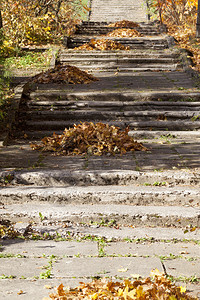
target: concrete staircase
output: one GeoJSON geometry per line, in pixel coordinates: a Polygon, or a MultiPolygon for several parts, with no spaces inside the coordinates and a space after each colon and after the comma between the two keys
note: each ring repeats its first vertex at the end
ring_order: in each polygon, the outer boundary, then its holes
{"type": "MultiPolygon", "coordinates": [[[[171,46],[171,39],[159,32],[155,24],[142,24],[149,34],[152,29],[152,36],[133,39],[117,39],[124,44],[132,46],[130,51],[75,51],[71,49],[65,49],[60,52],[59,62],[75,65],[99,77],[99,81],[86,85],[50,84],[30,84],[31,89],[24,89],[18,118],[19,124],[16,134],[19,139],[17,152],[13,161],[13,148],[8,147],[5,153],[7,164],[0,174],[1,182],[7,186],[0,189],[1,217],[16,222],[16,228],[27,234],[28,223],[32,222],[32,238],[44,239],[48,235],[45,251],[50,245],[48,238],[58,240],[64,239],[66,243],[74,243],[70,261],[73,265],[73,271],[69,265],[69,258],[60,257],[59,272],[55,263],[52,269],[52,276],[49,282],[67,281],[69,285],[77,285],[77,281],[86,281],[95,276],[102,277],[106,274],[99,271],[99,264],[104,268],[108,267],[111,278],[130,277],[128,272],[120,274],[115,270],[116,264],[143,276],[148,276],[151,269],[156,267],[162,271],[162,259],[168,274],[180,279],[199,281],[200,260],[198,250],[190,258],[184,253],[193,253],[194,247],[198,249],[200,237],[199,226],[200,152],[200,93],[182,52],[171,46]],[[103,122],[123,128],[129,126],[131,136],[145,144],[149,151],[130,153],[123,155],[97,157],[88,155],[77,157],[60,157],[30,150],[28,143],[50,135],[54,132],[62,133],[64,129],[82,121],[103,122]],[[126,247],[127,240],[139,247],[152,247],[152,252],[143,253],[138,247],[139,258],[134,258],[133,248],[130,256],[126,247]],[[82,254],[82,242],[87,240],[90,251],[96,241],[98,249],[97,258],[82,254]],[[107,250],[108,245],[112,247],[116,246],[115,255],[107,250]],[[84,266],[85,273],[80,276],[80,261],[84,266]],[[23,167],[29,158],[31,162],[27,168],[23,167]],[[102,248],[102,241],[106,242],[106,248],[102,248]],[[109,265],[111,260],[115,265],[109,265]]],[[[92,34],[101,34],[107,30],[106,23],[97,30],[97,23],[85,23],[77,29],[77,36],[67,40],[67,45],[72,48],[89,40],[92,34]]],[[[196,296],[199,286],[186,284],[196,296]]],[[[91,18],[96,21],[97,15],[93,6],[91,18]]],[[[97,1],[91,2],[98,10],[97,1]]],[[[62,255],[67,255],[66,250],[62,250],[62,255]]],[[[28,298],[35,299],[35,293],[28,298]]],[[[122,10],[123,2],[118,1],[122,10]]],[[[98,1],[99,5],[103,5],[103,1],[98,1]]],[[[39,247],[44,242],[38,241],[39,247]]]]}
{"type": "MultiPolygon", "coordinates": [[[[159,31],[159,27],[153,23],[143,26],[154,32],[154,36],[138,38],[122,38],[117,40],[124,44],[131,45],[132,50],[120,51],[88,51],[68,49],[60,51],[58,59],[61,63],[74,65],[97,76],[100,80],[89,85],[82,86],[62,86],[54,84],[45,85],[34,85],[31,92],[26,94],[26,99],[22,101],[19,118],[21,122],[21,127],[29,137],[37,139],[53,131],[60,133],[66,127],[72,126],[76,123],[87,121],[105,122],[119,126],[123,128],[128,126],[133,130],[169,130],[174,131],[199,130],[200,126],[199,113],[199,102],[200,96],[199,92],[195,87],[195,83],[189,74],[184,72],[186,56],[172,45],[172,39],[159,31]]],[[[78,28],[78,33],[68,41],[68,47],[74,48],[79,40],[80,45],[90,40],[90,25],[88,21],[78,28]],[[88,30],[88,36],[79,33],[84,27],[86,23],[88,30]]],[[[92,22],[91,26],[97,23],[92,22]]]]}
{"type": "Polygon", "coordinates": [[[91,9],[91,13],[89,19],[91,21],[105,21],[109,22],[120,21],[125,19],[137,22],[147,22],[148,18],[147,17],[147,8],[146,1],[130,0],[122,1],[124,0],[92,0],[90,5],[91,9]]]}

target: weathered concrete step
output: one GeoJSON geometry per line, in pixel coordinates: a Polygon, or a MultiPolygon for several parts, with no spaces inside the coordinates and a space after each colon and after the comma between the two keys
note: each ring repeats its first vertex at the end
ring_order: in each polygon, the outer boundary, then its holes
{"type": "Polygon", "coordinates": [[[44,92],[38,91],[30,94],[32,100],[28,100],[27,105],[30,108],[34,108],[39,109],[39,107],[48,107],[52,110],[57,109],[62,110],[62,105],[64,109],[90,109],[101,110],[101,112],[104,107],[107,110],[111,110],[113,111],[117,109],[127,111],[143,111],[147,110],[150,111],[154,110],[159,111],[166,111],[168,112],[173,111],[173,112],[177,111],[181,112],[184,111],[188,111],[196,113],[200,110],[200,102],[174,101],[128,101],[130,102],[122,101],[110,101],[110,99],[107,101],[91,101],[83,100],[85,101],[80,100],[72,101],[62,100],[65,99],[66,93],[61,93],[60,98],[61,100],[56,99],[57,98],[55,92],[47,92],[46,102],[44,92]]]}
{"type": "MultiPolygon", "coordinates": [[[[125,46],[130,46],[131,49],[139,48],[142,49],[165,49],[169,48],[169,44],[167,39],[165,37],[153,38],[154,37],[148,38],[143,37],[137,38],[112,38],[106,37],[106,39],[111,40],[113,40],[120,43],[125,46]]],[[[77,37],[69,38],[65,37],[64,40],[64,45],[69,48],[74,48],[82,45],[89,42],[91,38],[82,36],[83,37],[77,37]]]]}
{"type": "Polygon", "coordinates": [[[94,64],[98,65],[99,64],[103,64],[107,63],[108,64],[116,63],[120,65],[121,64],[131,64],[154,64],[173,64],[178,62],[173,59],[174,58],[168,57],[161,57],[163,58],[157,57],[151,58],[145,57],[137,57],[139,58],[131,57],[92,57],[94,56],[87,57],[83,57],[83,58],[79,56],[77,59],[76,57],[71,55],[67,57],[65,56],[61,56],[60,58],[61,62],[67,63],[73,65],[78,62],[81,65],[87,65],[94,64]]]}
{"type": "MultiPolygon", "coordinates": [[[[88,32],[91,30],[93,30],[99,32],[102,30],[102,31],[106,31],[109,32],[114,30],[115,29],[119,29],[119,27],[108,27],[108,25],[112,24],[109,22],[100,22],[84,21],[79,25],[77,25],[77,33],[78,31],[82,32],[83,31],[88,32]]],[[[139,26],[140,27],[135,27],[136,30],[140,32],[156,33],[157,34],[164,32],[166,32],[166,27],[161,25],[158,22],[157,24],[152,22],[144,23],[145,22],[137,23],[139,26]]],[[[130,27],[125,27],[124,25],[124,28],[128,28],[130,27]]]]}
{"type": "Polygon", "coordinates": [[[191,204],[194,208],[199,206],[199,188],[183,187],[168,187],[168,182],[156,182],[150,187],[148,182],[141,186],[132,185],[128,186],[109,185],[107,186],[90,186],[76,187],[72,186],[70,187],[66,186],[60,187],[48,187],[38,186],[34,187],[30,186],[10,187],[0,189],[0,200],[4,205],[30,203],[28,204],[39,203],[67,204],[107,204],[112,205],[114,204],[119,205],[152,206],[152,205],[159,206],[183,206],[187,207],[191,204]],[[155,186],[160,184],[162,186],[155,186]]]}
{"type": "Polygon", "coordinates": [[[101,204],[87,205],[77,205],[37,204],[18,204],[6,205],[6,208],[0,208],[1,217],[7,219],[13,220],[14,221],[35,220],[39,221],[40,217],[38,213],[42,213],[44,217],[53,221],[71,221],[80,223],[81,222],[101,222],[102,218],[105,220],[113,220],[122,225],[126,225],[138,227],[138,226],[153,227],[157,226],[162,227],[172,227],[176,228],[185,227],[189,225],[194,226],[198,226],[200,214],[199,210],[192,207],[166,206],[142,206],[120,205],[105,205],[101,204]]]}
{"type": "Polygon", "coordinates": [[[118,60],[110,60],[106,61],[96,60],[97,61],[90,60],[92,61],[86,60],[88,61],[73,59],[72,60],[68,59],[70,60],[60,61],[62,62],[73,65],[83,70],[93,70],[108,71],[112,72],[117,71],[126,72],[143,71],[141,72],[154,71],[173,71],[180,70],[182,69],[182,65],[178,62],[170,61],[172,62],[152,62],[154,61],[148,62],[127,62],[126,60],[118,62],[118,60]]]}
{"type": "MultiPolygon", "coordinates": [[[[98,28],[98,27],[107,26],[110,24],[111,24],[111,22],[103,21],[82,21],[81,25],[77,25],[79,28],[79,26],[85,28],[85,27],[89,27],[94,26],[98,28]]],[[[140,27],[152,29],[150,28],[158,28],[156,27],[160,24],[155,22],[137,22],[137,23],[140,27]]]]}
{"type": "MultiPolygon", "coordinates": [[[[185,130],[200,130],[200,121],[181,121],[177,120],[173,121],[172,120],[166,121],[159,120],[153,121],[152,120],[148,121],[134,121],[130,120],[122,121],[116,118],[116,119],[111,121],[107,121],[100,119],[99,120],[95,119],[96,122],[100,122],[107,123],[110,125],[119,126],[120,128],[124,128],[128,126],[132,129],[136,130],[140,130],[144,129],[149,130],[174,130],[178,131],[185,130]]],[[[83,117],[78,120],[49,120],[39,121],[35,120],[31,121],[27,120],[23,123],[26,129],[33,130],[41,130],[42,127],[44,131],[45,130],[63,130],[66,128],[72,127],[74,124],[78,124],[85,121],[94,121],[94,117],[89,118],[83,117]]]]}
{"type": "Polygon", "coordinates": [[[69,58],[74,58],[81,59],[86,58],[91,59],[95,58],[101,59],[105,58],[119,59],[117,58],[123,59],[125,60],[130,58],[137,59],[145,60],[146,59],[148,61],[152,59],[153,60],[166,59],[166,60],[179,58],[179,52],[175,51],[158,51],[154,50],[153,52],[151,51],[140,51],[140,52],[129,50],[130,51],[125,51],[121,50],[120,52],[118,51],[93,51],[73,50],[65,50],[67,51],[63,51],[59,54],[59,58],[62,62],[63,60],[69,58]]]}
{"type": "Polygon", "coordinates": [[[109,121],[119,119],[124,122],[129,121],[147,121],[173,120],[186,120],[191,121],[194,119],[198,119],[193,121],[194,122],[200,121],[200,111],[180,111],[182,112],[176,111],[161,111],[163,110],[155,111],[152,110],[148,111],[125,111],[114,110],[116,111],[96,110],[86,110],[77,109],[73,110],[54,110],[38,111],[30,110],[27,112],[25,112],[25,115],[28,120],[40,120],[44,121],[57,120],[81,120],[85,119],[94,120],[107,120],[109,121]]]}
{"type": "Polygon", "coordinates": [[[196,140],[200,138],[200,131],[167,131],[167,133],[165,129],[165,131],[153,131],[139,130],[135,130],[133,131],[129,131],[129,135],[132,136],[137,139],[153,139],[163,137],[170,138],[190,139],[194,139],[196,140]]]}
{"type": "Polygon", "coordinates": [[[153,130],[159,129],[168,130],[173,130],[177,131],[186,130],[199,130],[200,128],[200,121],[178,121],[180,120],[175,121],[169,120],[171,121],[145,121],[131,122],[130,120],[130,123],[127,122],[131,129],[143,129],[152,130],[153,127],[153,130]]]}
{"type": "MultiPolygon", "coordinates": [[[[116,29],[118,28],[113,27],[105,28],[107,27],[98,28],[92,27],[88,27],[86,28],[80,28],[76,30],[75,34],[80,35],[82,34],[83,35],[91,36],[91,39],[93,36],[97,36],[106,35],[116,29]]],[[[160,35],[160,32],[158,30],[154,30],[143,28],[136,28],[137,31],[143,36],[156,36],[160,35]]]]}
{"type": "Polygon", "coordinates": [[[35,170],[29,171],[25,170],[19,171],[14,171],[0,172],[0,178],[12,178],[11,185],[23,185],[46,186],[79,186],[116,185],[124,185],[128,186],[133,185],[144,185],[147,183],[152,185],[156,182],[167,182],[171,186],[194,186],[200,187],[200,174],[196,173],[192,173],[188,171],[173,171],[153,172],[125,171],[114,171],[116,170],[109,171],[105,170],[83,171],[52,170],[47,169],[43,170],[35,170]]]}
{"type": "MultiPolygon", "coordinates": [[[[200,131],[174,131],[158,130],[160,131],[153,130],[149,131],[145,130],[129,130],[129,135],[134,137],[136,139],[145,139],[146,142],[147,138],[149,140],[153,139],[153,140],[158,138],[163,137],[170,139],[171,138],[176,140],[177,139],[184,139],[184,141],[192,138],[193,139],[199,139],[200,137],[200,131]]],[[[26,134],[29,140],[41,140],[43,137],[48,136],[52,136],[52,130],[42,130],[32,131],[24,130],[22,135],[26,134]]],[[[55,130],[54,132],[57,134],[62,134],[64,130],[55,130]]],[[[16,135],[17,137],[17,132],[16,135]]]]}
{"type": "MultiPolygon", "coordinates": [[[[26,120],[23,125],[23,128],[27,130],[42,130],[40,129],[46,130],[50,130],[54,131],[59,130],[63,130],[66,128],[73,127],[74,124],[80,124],[80,122],[83,122],[87,120],[88,122],[93,121],[94,121],[94,117],[91,117],[91,119],[82,117],[81,120],[79,117],[79,120],[67,120],[69,119],[63,120],[46,120],[42,121],[32,120],[33,121],[26,120]]],[[[95,120],[96,122],[101,121],[110,125],[112,125],[120,127],[127,127],[128,123],[127,126],[125,123],[118,120],[109,121],[95,120]]]]}
{"type": "Polygon", "coordinates": [[[181,70],[183,68],[179,65],[175,64],[163,65],[164,64],[158,65],[140,65],[142,64],[134,65],[128,65],[126,66],[125,64],[121,65],[116,64],[108,65],[109,64],[101,65],[96,65],[86,66],[80,65],[77,63],[75,65],[83,70],[93,73],[100,70],[102,72],[111,72],[109,73],[116,72],[122,72],[126,73],[135,72],[155,72],[162,71],[166,72],[171,71],[181,70]]]}
{"type": "Polygon", "coordinates": [[[165,113],[172,113],[187,114],[191,115],[192,114],[197,115],[197,120],[200,109],[200,103],[196,102],[171,102],[169,107],[169,102],[163,101],[162,102],[156,101],[149,101],[145,102],[137,101],[132,102],[106,101],[67,101],[59,100],[61,101],[55,100],[56,101],[51,100],[41,101],[38,99],[36,100],[31,100],[27,102],[26,106],[31,110],[35,110],[40,111],[42,110],[59,111],[79,110],[84,111],[89,110],[102,111],[103,109],[107,111],[122,111],[126,112],[128,111],[140,113],[148,110],[149,114],[153,111],[165,113]]]}
{"type": "Polygon", "coordinates": [[[129,102],[138,104],[140,102],[145,101],[148,105],[149,101],[154,101],[161,104],[157,105],[165,105],[168,101],[168,105],[176,105],[175,102],[178,103],[177,105],[197,106],[200,100],[200,93],[197,91],[194,92],[190,91],[183,92],[179,90],[174,90],[169,92],[168,90],[158,91],[143,91],[133,92],[135,91],[125,92],[123,91],[119,92],[118,90],[114,91],[110,90],[106,91],[92,90],[93,91],[88,90],[78,91],[71,92],[70,90],[62,91],[64,90],[53,90],[52,88],[42,90],[42,86],[38,86],[38,90],[30,93],[30,98],[38,101],[39,104],[42,101],[54,101],[57,103],[61,103],[61,100],[76,101],[80,100],[87,101],[92,101],[129,102]]]}

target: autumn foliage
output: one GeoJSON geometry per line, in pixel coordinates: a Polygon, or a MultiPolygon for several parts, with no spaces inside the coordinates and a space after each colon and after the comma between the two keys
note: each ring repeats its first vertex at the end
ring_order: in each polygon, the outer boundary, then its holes
{"type": "Polygon", "coordinates": [[[44,137],[41,144],[31,144],[32,149],[35,150],[49,151],[54,153],[58,155],[76,155],[87,154],[100,156],[107,153],[114,155],[118,153],[124,154],[128,151],[143,150],[143,151],[147,150],[142,144],[137,142],[131,137],[128,134],[129,129],[127,127],[123,132],[119,127],[111,126],[107,124],[101,123],[91,123],[86,122],[73,126],[73,128],[65,129],[62,135],[54,134],[50,137],[44,137]]]}
{"type": "Polygon", "coordinates": [[[138,37],[142,35],[137,31],[138,30],[127,28],[118,28],[120,29],[116,29],[106,35],[109,37],[116,37],[129,38],[138,37]]]}
{"type": "Polygon", "coordinates": [[[141,26],[137,23],[132,21],[125,20],[121,20],[123,21],[118,21],[114,23],[109,24],[108,27],[112,27],[123,28],[130,28],[135,29],[133,28],[138,28],[141,26]]]}
{"type": "Polygon", "coordinates": [[[97,50],[128,50],[130,49],[128,45],[127,47],[116,41],[104,38],[100,38],[102,39],[91,39],[89,42],[82,45],[78,47],[74,48],[74,50],[86,50],[90,51],[97,50]]]}
{"type": "Polygon", "coordinates": [[[66,291],[61,283],[57,289],[57,292],[49,295],[50,298],[45,298],[42,300],[68,300],[72,299],[76,300],[83,299],[88,299],[120,300],[183,300],[192,300],[197,299],[186,294],[186,289],[182,287],[178,287],[175,285],[156,269],[151,272],[151,279],[150,277],[143,280],[138,280],[132,281],[128,280],[124,280],[124,282],[114,282],[110,280],[104,279],[98,280],[94,280],[90,283],[82,283],[79,287],[72,289],[66,289],[66,291]]]}
{"type": "Polygon", "coordinates": [[[63,37],[66,33],[68,35],[74,30],[75,26],[80,20],[80,11],[87,8],[82,5],[82,0],[47,0],[19,0],[15,1],[11,0],[1,0],[0,7],[2,13],[4,38],[4,42],[1,51],[8,55],[15,51],[15,49],[27,44],[51,42],[63,37]]]}
{"type": "Polygon", "coordinates": [[[193,53],[193,61],[195,65],[195,69],[199,71],[200,69],[200,40],[195,38],[196,32],[196,22],[197,14],[198,0],[152,0],[150,2],[151,10],[156,13],[156,17],[159,16],[160,21],[165,24],[166,24],[168,29],[168,33],[174,37],[177,42],[177,45],[188,50],[193,53]]]}

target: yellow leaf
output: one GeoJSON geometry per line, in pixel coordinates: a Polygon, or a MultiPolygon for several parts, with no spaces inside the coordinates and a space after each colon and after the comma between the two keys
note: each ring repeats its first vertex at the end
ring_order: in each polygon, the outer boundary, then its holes
{"type": "Polygon", "coordinates": [[[120,268],[122,269],[118,269],[118,272],[125,272],[129,269],[125,268],[120,268]]]}
{"type": "Polygon", "coordinates": [[[143,296],[144,294],[143,288],[144,287],[140,286],[136,289],[137,296],[138,298],[143,296]]]}
{"type": "Polygon", "coordinates": [[[136,289],[131,290],[128,294],[128,296],[133,298],[136,294],[136,289]]]}
{"type": "Polygon", "coordinates": [[[24,293],[21,289],[17,294],[20,295],[24,293]]]}
{"type": "Polygon", "coordinates": [[[173,295],[169,297],[169,300],[179,300],[176,298],[177,297],[173,295]]]}
{"type": "Polygon", "coordinates": [[[180,287],[180,292],[183,293],[187,292],[186,291],[186,287],[184,287],[180,286],[179,289],[180,287]]]}
{"type": "Polygon", "coordinates": [[[150,272],[150,277],[151,275],[154,279],[155,276],[160,277],[161,277],[165,274],[161,273],[157,268],[155,269],[150,272]]]}
{"type": "Polygon", "coordinates": [[[45,285],[44,288],[47,289],[52,289],[52,286],[50,285],[45,285]]]}
{"type": "Polygon", "coordinates": [[[123,294],[123,290],[124,289],[120,288],[118,290],[118,296],[122,296],[123,294]]]}

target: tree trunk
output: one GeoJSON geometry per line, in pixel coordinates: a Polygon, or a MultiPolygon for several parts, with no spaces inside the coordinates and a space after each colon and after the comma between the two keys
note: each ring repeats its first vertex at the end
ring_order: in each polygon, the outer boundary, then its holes
{"type": "Polygon", "coordinates": [[[3,26],[2,19],[1,9],[0,12],[0,30],[3,26]]]}
{"type": "Polygon", "coordinates": [[[198,0],[198,6],[197,15],[196,30],[196,37],[199,38],[200,38],[200,0],[198,0]]]}

